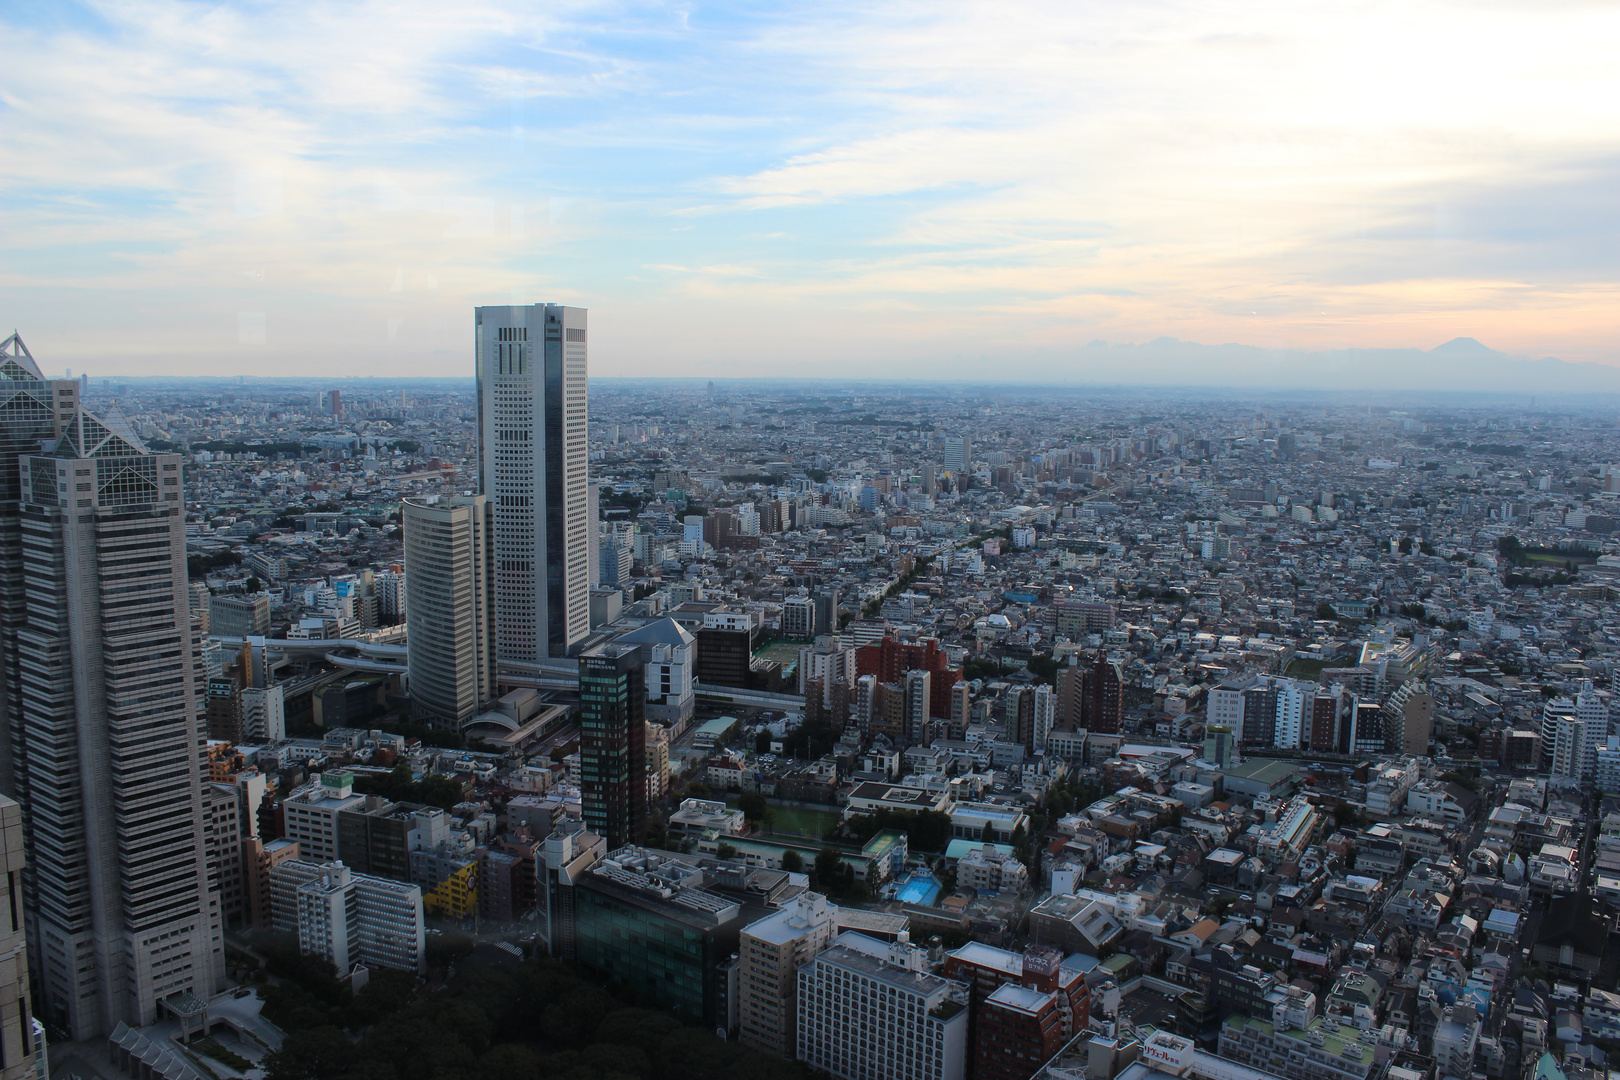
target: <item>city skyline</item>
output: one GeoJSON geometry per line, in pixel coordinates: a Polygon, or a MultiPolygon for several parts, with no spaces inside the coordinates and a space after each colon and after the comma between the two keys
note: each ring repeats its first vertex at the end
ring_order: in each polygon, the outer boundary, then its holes
{"type": "Polygon", "coordinates": [[[184,8],[156,3],[19,8],[3,18],[17,55],[8,68],[7,270],[0,278],[0,315],[43,352],[97,373],[439,374],[464,369],[466,306],[542,300],[597,308],[599,375],[982,375],[986,366],[1036,380],[1114,380],[1090,343],[1192,342],[1311,352],[1351,348],[1427,349],[1472,337],[1508,355],[1615,365],[1613,186],[1616,13],[1589,5],[1373,5],[1311,14],[1261,2],[1218,13],[1187,6],[892,6],[879,13],[784,4],[745,11],[580,5],[538,14],[487,4],[448,13],[424,9],[184,8]],[[363,61],[345,43],[365,37],[363,61]]]}

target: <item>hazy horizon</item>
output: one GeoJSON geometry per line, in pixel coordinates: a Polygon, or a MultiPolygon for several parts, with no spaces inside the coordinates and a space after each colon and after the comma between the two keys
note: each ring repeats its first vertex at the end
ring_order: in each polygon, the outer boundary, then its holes
{"type": "Polygon", "coordinates": [[[810,5],[783,1],[740,8],[635,3],[391,5],[91,3],[16,6],[0,14],[11,47],[0,93],[9,153],[0,162],[5,261],[0,266],[0,327],[19,330],[42,365],[108,374],[458,375],[470,362],[474,305],[552,300],[591,308],[592,374],[1132,382],[1328,386],[1363,377],[1428,388],[1477,374],[1467,359],[1434,350],[1460,337],[1486,342],[1489,387],[1607,391],[1620,369],[1620,249],[1612,192],[1620,175],[1619,10],[1583,3],[1368,3],[1320,11],[1264,0],[1219,10],[1192,3],[810,5]],[[1356,350],[1391,350],[1387,372],[1350,372],[1356,350]]]}

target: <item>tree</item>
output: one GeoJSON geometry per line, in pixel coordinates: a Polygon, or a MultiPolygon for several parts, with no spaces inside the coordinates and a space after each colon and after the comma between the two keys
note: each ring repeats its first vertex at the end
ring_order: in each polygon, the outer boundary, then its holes
{"type": "Polygon", "coordinates": [[[737,854],[737,849],[732,845],[722,841],[718,846],[717,852],[719,859],[726,860],[734,858],[737,854]]]}
{"type": "Polygon", "coordinates": [[[739,801],[739,807],[748,821],[757,822],[765,817],[768,806],[765,796],[757,792],[748,792],[741,795],[739,801]]]}
{"type": "Polygon", "coordinates": [[[338,1027],[325,1026],[306,1031],[291,1032],[286,1036],[281,1049],[267,1055],[264,1062],[266,1080],[324,1080],[345,1074],[355,1058],[355,1047],[338,1027]]]}
{"type": "Polygon", "coordinates": [[[798,873],[803,872],[803,859],[797,851],[789,850],[783,853],[781,862],[783,870],[790,873],[798,873]]]}
{"type": "Polygon", "coordinates": [[[755,752],[759,754],[769,753],[771,749],[772,737],[772,732],[767,728],[763,728],[756,734],[755,743],[755,752]]]}

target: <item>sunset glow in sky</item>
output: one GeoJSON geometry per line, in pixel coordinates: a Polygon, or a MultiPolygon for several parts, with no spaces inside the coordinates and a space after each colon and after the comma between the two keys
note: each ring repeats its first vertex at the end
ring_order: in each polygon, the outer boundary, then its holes
{"type": "Polygon", "coordinates": [[[1087,342],[1173,338],[1305,349],[1431,345],[1468,335],[1504,352],[1620,364],[1620,6],[1578,2],[1202,2],[580,3],[119,3],[10,5],[0,11],[0,336],[17,327],[45,366],[102,373],[469,375],[474,304],[553,300],[591,307],[593,374],[1046,378],[1087,342]]]}

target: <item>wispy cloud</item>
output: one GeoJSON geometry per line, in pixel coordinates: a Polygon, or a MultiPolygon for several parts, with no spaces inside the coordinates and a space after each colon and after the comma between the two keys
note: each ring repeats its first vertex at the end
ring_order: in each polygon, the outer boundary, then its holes
{"type": "Polygon", "coordinates": [[[743,8],[634,3],[197,4],[138,0],[8,9],[0,19],[9,46],[0,97],[7,153],[0,155],[0,320],[22,327],[42,355],[91,370],[288,370],[465,371],[473,303],[555,297],[592,306],[599,373],[725,369],[871,374],[968,354],[1041,364],[1090,339],[1244,341],[1267,346],[1427,345],[1464,333],[1509,350],[1617,362],[1615,181],[1620,180],[1620,12],[1607,5],[1414,0],[1311,7],[1271,0],[1238,4],[931,0],[880,5],[780,3],[743,8]],[[240,313],[264,313],[263,345],[241,343],[240,313]]]}

